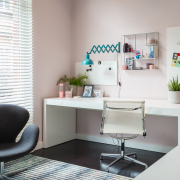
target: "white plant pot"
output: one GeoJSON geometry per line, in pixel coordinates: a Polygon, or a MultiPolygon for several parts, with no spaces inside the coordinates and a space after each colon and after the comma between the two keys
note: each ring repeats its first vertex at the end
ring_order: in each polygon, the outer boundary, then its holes
{"type": "Polygon", "coordinates": [[[180,91],[168,91],[168,100],[170,103],[174,103],[175,104],[180,102],[180,91]]]}

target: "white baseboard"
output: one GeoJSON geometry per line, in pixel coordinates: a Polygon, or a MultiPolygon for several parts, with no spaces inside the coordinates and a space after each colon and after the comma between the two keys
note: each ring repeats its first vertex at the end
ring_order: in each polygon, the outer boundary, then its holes
{"type": "MultiPolygon", "coordinates": [[[[150,144],[141,143],[129,141],[126,141],[125,146],[127,147],[139,149],[158,152],[165,153],[167,153],[173,149],[175,147],[169,147],[161,146],[150,144]]],[[[76,134],[76,139],[85,140],[95,142],[109,144],[114,145],[112,140],[111,138],[107,138],[94,136],[79,134],[76,134]]]]}
{"type": "Polygon", "coordinates": [[[44,148],[43,147],[43,142],[38,142],[38,143],[33,151],[40,149],[44,148]]]}

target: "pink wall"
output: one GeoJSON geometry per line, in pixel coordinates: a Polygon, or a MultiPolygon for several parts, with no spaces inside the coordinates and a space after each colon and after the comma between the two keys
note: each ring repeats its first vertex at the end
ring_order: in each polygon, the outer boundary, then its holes
{"type": "MultiPolygon", "coordinates": [[[[135,0],[80,0],[33,0],[33,23],[34,69],[34,121],[40,128],[41,132],[39,141],[42,141],[42,128],[43,98],[52,97],[58,96],[56,82],[59,77],[65,74],[70,75],[74,72],[74,66],[75,62],[83,60],[86,51],[90,50],[93,45],[102,44],[114,44],[121,40],[121,34],[148,32],[153,31],[158,31],[160,35],[159,38],[160,48],[159,71],[122,72],[122,86],[120,96],[134,98],[146,98],[167,99],[167,89],[166,52],[166,28],[172,26],[176,26],[180,25],[179,14],[180,0],[135,0]]],[[[136,141],[174,147],[177,143],[177,118],[170,118],[147,116],[147,128],[148,136],[145,140],[141,138],[136,139],[136,141]]],[[[101,112],[95,111],[77,110],[77,133],[90,135],[99,136],[99,125],[101,116],[101,112]]],[[[118,86],[99,86],[98,88],[105,89],[105,96],[117,97],[118,86]]],[[[115,54],[101,54],[91,55],[91,58],[96,61],[101,60],[116,60],[117,55],[115,54]]]]}
{"type": "MultiPolygon", "coordinates": [[[[156,31],[159,32],[159,69],[156,71],[132,71],[128,72],[126,71],[122,72],[121,81],[122,85],[120,95],[121,97],[136,98],[142,98],[167,99],[167,71],[166,58],[167,48],[166,35],[167,27],[180,25],[179,13],[180,1],[178,0],[170,0],[172,1],[164,0],[127,0],[129,1],[121,0],[73,0],[72,33],[72,52],[73,56],[72,69],[74,74],[74,68],[75,62],[83,60],[86,52],[90,50],[93,45],[114,44],[120,41],[121,43],[121,35],[126,34],[148,32],[156,31]]],[[[177,145],[177,118],[147,116],[147,131],[148,136],[145,140],[142,138],[138,138],[134,141],[145,142],[151,144],[156,144],[173,147],[177,145]]],[[[77,133],[82,134],[98,136],[101,114],[100,112],[95,111],[77,110],[77,133]]],[[[94,88],[105,89],[105,96],[118,97],[118,86],[97,86],[94,88]]],[[[117,54],[115,53],[106,54],[100,53],[102,54],[92,54],[91,57],[94,61],[103,60],[116,60],[117,54]]]]}
{"type": "Polygon", "coordinates": [[[34,123],[40,127],[40,134],[39,141],[42,141],[42,126],[43,104],[43,99],[49,97],[54,97],[58,96],[58,88],[56,85],[56,83],[60,77],[65,74],[71,75],[71,11],[72,5],[70,0],[33,0],[33,43],[34,65],[34,123]]]}

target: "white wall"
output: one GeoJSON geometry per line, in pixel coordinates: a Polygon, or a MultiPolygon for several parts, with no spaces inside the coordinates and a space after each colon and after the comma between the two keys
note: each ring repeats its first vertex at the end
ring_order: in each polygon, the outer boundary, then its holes
{"type": "Polygon", "coordinates": [[[173,78],[172,77],[172,76],[175,77],[177,76],[178,73],[179,81],[180,83],[180,69],[179,67],[175,67],[171,66],[172,59],[173,55],[173,53],[180,53],[180,45],[177,45],[177,42],[180,42],[180,26],[176,27],[169,27],[167,30],[167,51],[168,49],[167,54],[167,62],[168,76],[168,80],[173,78]]]}

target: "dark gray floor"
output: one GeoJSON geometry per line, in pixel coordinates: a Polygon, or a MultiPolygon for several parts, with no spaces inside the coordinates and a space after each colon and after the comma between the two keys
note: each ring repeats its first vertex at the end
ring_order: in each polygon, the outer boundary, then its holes
{"type": "MultiPolygon", "coordinates": [[[[112,153],[116,154],[120,153],[120,147],[118,147],[114,145],[110,145],[80,140],[73,140],[50,148],[37,150],[38,151],[33,152],[34,155],[43,157],[64,162],[78,165],[98,170],[106,171],[106,166],[111,163],[114,159],[112,158],[105,158],[104,160],[100,160],[100,154],[103,153],[112,153]]],[[[144,171],[144,166],[133,163],[128,161],[123,160],[118,162],[110,168],[110,173],[118,174],[121,175],[134,178],[142,172],[144,171]]],[[[135,152],[137,153],[137,159],[145,163],[149,166],[150,166],[159,159],[166,154],[149,151],[141,150],[131,148],[127,148],[125,149],[126,153],[135,152]]]]}

